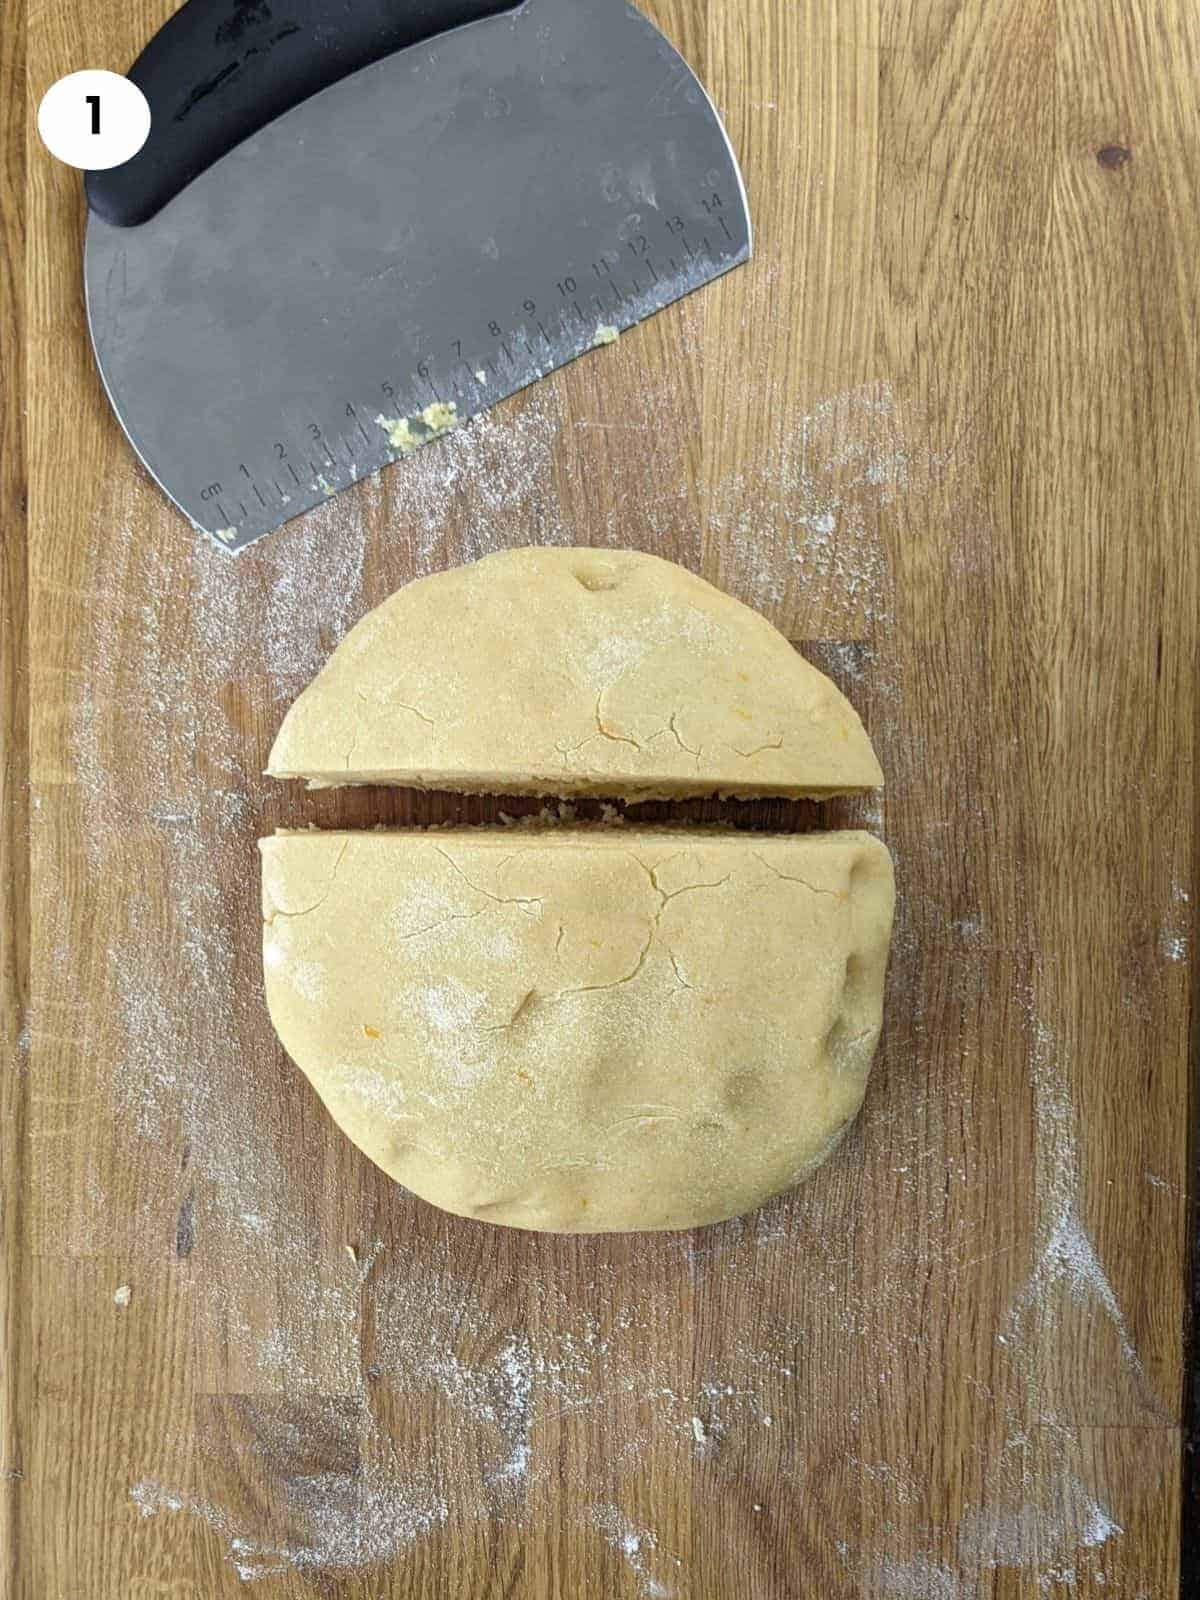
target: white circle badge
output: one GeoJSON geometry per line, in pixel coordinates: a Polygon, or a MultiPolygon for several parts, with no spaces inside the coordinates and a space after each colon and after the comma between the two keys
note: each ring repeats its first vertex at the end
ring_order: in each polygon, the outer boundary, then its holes
{"type": "Polygon", "coordinates": [[[106,70],[81,70],[63,77],[49,88],[39,104],[38,127],[41,138],[52,155],[73,167],[88,170],[108,169],[123,164],[139,152],[149,136],[151,121],[150,107],[143,92],[130,79],[106,70]]]}

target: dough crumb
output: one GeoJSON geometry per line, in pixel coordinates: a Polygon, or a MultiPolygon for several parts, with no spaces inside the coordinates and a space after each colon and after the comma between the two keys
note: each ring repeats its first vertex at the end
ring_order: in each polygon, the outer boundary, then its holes
{"type": "Polygon", "coordinates": [[[709,1437],[708,1432],[702,1419],[697,1415],[693,1415],[691,1422],[693,1435],[697,1443],[702,1445],[707,1443],[709,1437]]]}
{"type": "Polygon", "coordinates": [[[118,1307],[124,1309],[130,1305],[132,1297],[132,1289],[130,1285],[125,1284],[118,1287],[113,1296],[113,1303],[118,1307]]]}
{"type": "Polygon", "coordinates": [[[408,418],[390,419],[380,415],[376,419],[377,424],[387,433],[391,447],[404,455],[412,454],[419,446],[419,442],[412,432],[408,418]]]}
{"type": "Polygon", "coordinates": [[[344,1248],[346,1253],[352,1262],[356,1265],[358,1264],[358,1253],[354,1245],[347,1243],[344,1248]]]}
{"type": "Polygon", "coordinates": [[[228,527],[228,528],[213,530],[212,537],[226,545],[233,543],[237,536],[237,531],[236,527],[228,527]]]}
{"type": "Polygon", "coordinates": [[[426,408],[421,414],[420,419],[431,435],[435,436],[450,431],[458,425],[457,406],[454,402],[445,403],[437,402],[426,408]]]}
{"type": "Polygon", "coordinates": [[[620,330],[616,326],[608,324],[600,324],[597,329],[593,341],[592,348],[602,348],[616,343],[620,337],[620,330]]]}
{"type": "Polygon", "coordinates": [[[410,417],[390,418],[380,415],[374,420],[387,434],[391,447],[403,456],[411,455],[424,445],[456,428],[459,423],[456,403],[435,402],[421,412],[410,417]]]}
{"type": "MultiPolygon", "coordinates": [[[[505,812],[499,813],[499,821],[503,826],[531,832],[541,831],[574,824],[578,819],[578,808],[568,802],[560,802],[553,807],[544,806],[535,814],[517,817],[505,812]]],[[[457,825],[449,824],[452,828],[457,825]]]]}

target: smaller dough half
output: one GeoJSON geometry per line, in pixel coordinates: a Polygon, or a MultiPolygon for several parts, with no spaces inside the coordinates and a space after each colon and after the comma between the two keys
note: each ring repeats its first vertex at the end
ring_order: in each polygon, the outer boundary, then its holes
{"type": "Polygon", "coordinates": [[[633,801],[707,795],[817,797],[880,787],[883,775],[858,715],[832,682],[806,661],[765,618],[675,564],[633,551],[539,548],[512,551],[411,583],[354,627],[286,717],[270,757],[269,774],[278,778],[306,778],[319,787],[375,783],[487,793],[614,796],[633,801]]]}
{"type": "Polygon", "coordinates": [[[289,833],[262,841],[265,992],[277,1034],[347,1136],[391,1177],[451,1213],[551,1233],[686,1229],[741,1214],[806,1177],[835,1149],[861,1104],[878,1036],[894,899],[891,859],[882,843],[862,832],[796,836],[595,828],[523,832],[289,833]]]}

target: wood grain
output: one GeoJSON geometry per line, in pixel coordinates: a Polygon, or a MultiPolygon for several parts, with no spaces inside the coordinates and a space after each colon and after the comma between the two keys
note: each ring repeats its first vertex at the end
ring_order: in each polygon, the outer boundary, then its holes
{"type": "MultiPolygon", "coordinates": [[[[43,0],[32,27],[0,34],[3,393],[0,837],[4,1167],[0,1571],[11,1600],[212,1600],[249,1591],[279,1600],[549,1600],[568,1595],[689,1600],[1163,1599],[1179,1591],[1191,998],[1196,993],[1200,433],[1200,23],[1182,0],[1097,9],[1040,1],[647,0],[712,88],[746,168],[759,246],[755,264],[501,408],[488,422],[320,509],[231,565],[195,541],[133,461],[91,366],[80,293],[80,187],[31,134],[39,94],[69,69],[126,63],[171,9],[170,0],[43,0]],[[518,542],[566,541],[643,547],[683,561],[759,607],[846,689],[868,720],[889,777],[888,794],[824,813],[882,830],[897,855],[902,896],[883,1050],[855,1136],[812,1184],[744,1222],[682,1238],[558,1240],[502,1233],[444,1218],[387,1183],[336,1132],[274,1041],[260,1000],[255,838],[275,826],[496,816],[492,801],[291,793],[259,777],[283,708],[349,624],[413,575],[518,542]]],[[[743,827],[815,826],[816,807],[726,807],[743,827]]]]}
{"type": "Polygon", "coordinates": [[[35,1557],[25,1516],[26,1425],[31,1411],[30,1302],[27,1290],[27,1194],[24,1165],[28,1144],[28,1030],[30,916],[28,837],[29,689],[26,455],[24,415],[25,131],[25,20],[22,6],[5,5],[0,12],[0,305],[3,389],[0,393],[0,887],[0,1136],[0,1153],[6,1180],[0,1192],[0,1338],[4,1353],[0,1377],[0,1590],[15,1596],[35,1557]]]}

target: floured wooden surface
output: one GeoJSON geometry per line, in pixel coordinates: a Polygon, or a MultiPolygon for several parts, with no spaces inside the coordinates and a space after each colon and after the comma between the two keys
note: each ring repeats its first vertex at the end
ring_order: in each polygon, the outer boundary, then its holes
{"type": "MultiPolygon", "coordinates": [[[[1189,523],[1200,459],[1179,418],[1198,415],[1194,259],[1196,112],[1173,56],[1124,20],[1055,23],[1053,7],[904,13],[882,27],[872,8],[664,0],[652,8],[711,84],[747,165],[761,249],[757,263],[230,563],[191,537],[134,465],[90,369],[79,302],[77,182],[33,155],[30,364],[44,375],[30,402],[31,986],[12,1042],[27,1123],[15,1266],[18,1426],[3,1468],[29,1592],[127,1596],[648,1596],[668,1600],[936,1600],[1053,1595],[1157,1600],[1172,1593],[1177,1546],[1188,989],[1195,935],[1193,670],[1200,587],[1189,523]],[[752,1219],[688,1236],[574,1241],[513,1236],[443,1218],[391,1186],[339,1136],[274,1042],[260,994],[255,838],[277,826],[496,814],[474,799],[429,813],[402,796],[293,795],[259,777],[284,708],[351,625],[407,578],[527,542],[626,544],[679,560],[765,612],[846,690],[866,720],[890,780],[886,799],[839,803],[830,819],[880,830],[897,855],[900,905],[883,1048],[859,1127],[823,1175],[752,1219]],[[1119,170],[1095,159],[1117,137],[1136,150],[1119,170]]],[[[163,16],[56,1],[31,48],[38,87],[86,59],[124,61],[163,16]]],[[[760,827],[817,815],[768,805],[726,811],[760,827]]]]}

